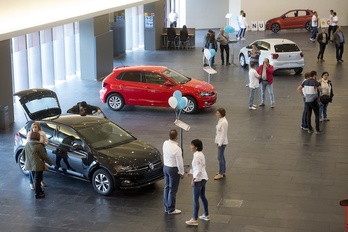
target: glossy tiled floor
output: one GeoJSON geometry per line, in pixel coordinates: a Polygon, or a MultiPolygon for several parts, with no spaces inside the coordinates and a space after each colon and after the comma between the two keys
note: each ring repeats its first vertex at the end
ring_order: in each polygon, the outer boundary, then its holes
{"type": "MultiPolygon", "coordinates": [[[[22,175],[13,159],[13,147],[14,133],[26,122],[21,109],[16,105],[16,120],[9,132],[0,134],[1,163],[2,177],[0,181],[0,231],[136,231],[147,232],[160,231],[279,232],[343,232],[345,223],[344,209],[339,204],[340,199],[348,198],[348,149],[347,138],[348,124],[346,118],[348,111],[346,100],[348,86],[347,77],[348,69],[346,63],[337,64],[335,60],[335,50],[332,44],[328,45],[324,63],[317,63],[316,58],[319,46],[309,41],[309,33],[302,31],[282,31],[276,35],[266,32],[248,32],[245,40],[235,44],[236,55],[234,62],[238,63],[237,54],[240,48],[258,38],[267,37],[284,37],[295,41],[305,53],[305,71],[316,70],[320,73],[327,70],[334,85],[335,97],[333,103],[329,107],[330,122],[321,123],[321,128],[325,133],[320,135],[308,134],[300,129],[300,124],[303,102],[296,89],[303,79],[303,75],[293,75],[288,72],[281,72],[275,77],[274,86],[276,106],[273,110],[269,105],[251,112],[247,106],[248,90],[245,86],[248,71],[238,66],[221,66],[219,52],[216,57],[217,73],[211,77],[211,82],[218,90],[218,101],[214,107],[194,115],[182,115],[181,120],[191,125],[191,130],[183,134],[184,159],[186,164],[190,164],[192,156],[189,150],[189,144],[192,139],[199,138],[204,141],[204,151],[208,164],[207,168],[210,179],[206,185],[211,217],[211,222],[200,221],[198,227],[189,227],[184,224],[192,215],[192,201],[189,177],[181,181],[177,198],[177,208],[182,210],[182,214],[173,216],[166,215],[163,211],[162,195],[163,181],[158,182],[155,186],[135,191],[116,191],[111,197],[104,197],[96,194],[90,183],[47,172],[43,176],[48,186],[45,189],[46,199],[34,200],[34,193],[30,190],[27,177],[22,175]],[[216,147],[214,143],[215,126],[217,122],[214,111],[219,107],[226,107],[229,124],[229,144],[226,151],[227,167],[227,175],[225,179],[214,182],[213,177],[218,168],[216,147]]],[[[63,111],[78,101],[86,100],[91,104],[99,105],[109,118],[130,131],[137,137],[148,141],[160,149],[170,129],[174,128],[175,114],[171,108],[127,107],[119,112],[113,112],[100,102],[98,92],[101,86],[100,82],[71,79],[52,88],[58,93],[63,111]]],[[[115,65],[150,64],[170,66],[192,77],[207,80],[208,75],[202,70],[202,57],[201,48],[188,50],[134,51],[121,58],[115,60],[115,65]]],[[[198,45],[205,32],[200,30],[197,34],[198,45]]],[[[348,62],[347,51],[343,58],[348,62]]],[[[261,100],[258,93],[256,103],[261,100]]]]}

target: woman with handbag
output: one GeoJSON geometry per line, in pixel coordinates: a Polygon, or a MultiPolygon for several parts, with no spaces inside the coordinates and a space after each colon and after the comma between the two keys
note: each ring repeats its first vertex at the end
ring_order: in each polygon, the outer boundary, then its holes
{"type": "Polygon", "coordinates": [[[322,90],[320,94],[320,108],[319,110],[320,122],[327,121],[331,120],[327,117],[327,112],[328,104],[331,102],[334,95],[333,93],[332,82],[328,79],[329,77],[329,73],[327,72],[323,72],[321,78],[320,82],[322,90]]]}

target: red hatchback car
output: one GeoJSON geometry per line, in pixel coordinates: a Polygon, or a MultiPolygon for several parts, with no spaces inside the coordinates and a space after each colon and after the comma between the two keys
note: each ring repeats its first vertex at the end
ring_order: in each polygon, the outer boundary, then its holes
{"type": "Polygon", "coordinates": [[[169,107],[168,99],[173,95],[174,91],[178,90],[188,99],[187,106],[182,110],[186,113],[194,113],[199,109],[210,108],[216,101],[217,97],[217,93],[214,87],[210,84],[206,82],[188,77],[170,68],[162,66],[128,66],[126,67],[118,67],[114,69],[112,73],[105,78],[102,83],[102,88],[100,91],[100,98],[103,103],[107,103],[110,109],[116,111],[121,110],[124,105],[155,106],[169,107]]]}
{"type": "Polygon", "coordinates": [[[312,27],[311,26],[311,22],[313,14],[313,10],[308,10],[299,9],[295,10],[292,10],[287,12],[279,17],[271,19],[266,22],[266,30],[270,30],[275,33],[282,29],[293,29],[304,28],[308,31],[311,31],[312,27]]]}

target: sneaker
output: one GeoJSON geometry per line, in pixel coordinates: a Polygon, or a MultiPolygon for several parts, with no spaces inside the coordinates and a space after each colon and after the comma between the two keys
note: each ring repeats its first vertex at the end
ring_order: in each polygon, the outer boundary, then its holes
{"type": "Polygon", "coordinates": [[[308,133],[313,133],[313,130],[308,129],[308,133]]]}
{"type": "Polygon", "coordinates": [[[237,40],[241,39],[239,38],[241,37],[237,37],[237,40]]]}
{"type": "Polygon", "coordinates": [[[325,118],[322,120],[326,121],[330,121],[330,119],[329,118],[325,118]]]}
{"type": "Polygon", "coordinates": [[[257,107],[254,103],[253,106],[253,107],[257,107]]]}
{"type": "Polygon", "coordinates": [[[204,67],[210,66],[207,64],[203,64],[204,67]]]}
{"type": "Polygon", "coordinates": [[[302,130],[308,131],[309,129],[306,127],[301,127],[302,130]]]}
{"type": "Polygon", "coordinates": [[[229,62],[227,62],[226,65],[231,65],[231,63],[229,62]]]}
{"type": "Polygon", "coordinates": [[[266,106],[264,105],[266,104],[263,103],[259,104],[259,106],[266,106]]]}
{"type": "Polygon", "coordinates": [[[184,222],[188,225],[198,226],[198,220],[194,220],[192,217],[190,220],[184,222]]]}
{"type": "Polygon", "coordinates": [[[203,215],[199,216],[199,219],[207,221],[210,221],[210,217],[205,215],[204,213],[203,215]]]}
{"type": "Polygon", "coordinates": [[[223,178],[224,176],[221,174],[217,174],[216,176],[215,174],[214,180],[219,180],[223,178]]]}
{"type": "Polygon", "coordinates": [[[35,189],[33,184],[30,184],[30,189],[33,190],[35,189]]]}
{"type": "Polygon", "coordinates": [[[244,86],[249,87],[249,83],[244,86]]]}
{"type": "Polygon", "coordinates": [[[273,104],[272,103],[271,108],[274,108],[276,106],[273,104]]]}
{"type": "Polygon", "coordinates": [[[244,36],[242,39],[241,37],[241,40],[245,40],[244,36]]]}
{"type": "Polygon", "coordinates": [[[170,215],[172,215],[181,214],[181,210],[176,209],[170,212],[167,213],[170,215]]]}
{"type": "Polygon", "coordinates": [[[323,122],[323,119],[321,117],[320,122],[323,122]]]}
{"type": "Polygon", "coordinates": [[[249,107],[250,110],[256,110],[256,108],[254,107],[249,107]]]}
{"type": "Polygon", "coordinates": [[[324,133],[323,131],[316,131],[317,136],[318,135],[324,133]]]}

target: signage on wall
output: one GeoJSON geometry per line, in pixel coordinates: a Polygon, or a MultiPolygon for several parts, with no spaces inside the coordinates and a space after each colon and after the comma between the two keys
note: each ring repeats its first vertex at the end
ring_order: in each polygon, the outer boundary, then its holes
{"type": "Polygon", "coordinates": [[[153,26],[154,18],[153,16],[145,16],[145,28],[153,28],[154,24],[153,26]]]}

